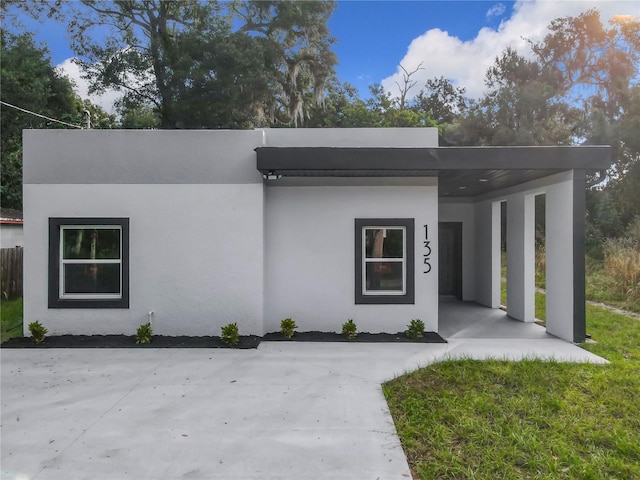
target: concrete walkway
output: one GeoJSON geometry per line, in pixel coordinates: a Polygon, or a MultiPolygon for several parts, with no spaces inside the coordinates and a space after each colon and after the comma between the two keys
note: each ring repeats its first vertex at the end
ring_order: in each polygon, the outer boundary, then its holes
{"type": "Polygon", "coordinates": [[[442,359],[454,357],[497,358],[537,357],[600,363],[605,361],[578,347],[535,330],[539,326],[515,322],[513,332],[522,327],[520,338],[494,338],[464,329],[451,334],[448,344],[372,344],[263,342],[257,350],[191,349],[97,349],[1,350],[2,412],[1,465],[2,479],[115,479],[244,479],[410,479],[409,469],[379,384],[395,376],[442,359]]]}

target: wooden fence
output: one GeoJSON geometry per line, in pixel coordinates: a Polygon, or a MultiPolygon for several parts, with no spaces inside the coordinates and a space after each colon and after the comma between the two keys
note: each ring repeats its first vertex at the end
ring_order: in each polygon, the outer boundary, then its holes
{"type": "Polygon", "coordinates": [[[2,296],[6,299],[13,299],[23,297],[23,247],[10,248],[0,249],[0,270],[1,278],[0,283],[2,296]]]}

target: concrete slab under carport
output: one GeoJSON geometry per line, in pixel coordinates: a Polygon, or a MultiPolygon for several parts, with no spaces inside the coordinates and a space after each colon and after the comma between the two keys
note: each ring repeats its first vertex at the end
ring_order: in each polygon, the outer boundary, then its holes
{"type": "Polygon", "coordinates": [[[439,299],[439,334],[448,341],[447,356],[451,358],[472,358],[480,360],[491,358],[514,360],[533,358],[565,362],[590,363],[608,363],[606,360],[576,345],[549,334],[544,327],[536,323],[518,321],[512,318],[503,310],[490,308],[471,302],[463,302],[451,297],[441,297],[439,299]]]}
{"type": "MultiPolygon", "coordinates": [[[[536,357],[601,363],[605,360],[558,338],[515,338],[467,337],[463,330],[449,337],[449,344],[396,344],[263,342],[257,350],[196,349],[1,349],[2,425],[1,461],[2,479],[244,479],[410,479],[409,469],[380,386],[381,382],[440,360],[455,358],[509,358],[536,357]]],[[[513,322],[519,327],[530,328],[531,324],[513,322]]]]}

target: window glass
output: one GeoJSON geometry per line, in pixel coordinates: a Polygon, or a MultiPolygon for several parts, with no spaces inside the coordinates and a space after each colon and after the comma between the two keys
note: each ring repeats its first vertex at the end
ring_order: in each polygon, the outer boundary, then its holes
{"type": "Polygon", "coordinates": [[[366,258],[403,258],[404,230],[400,228],[365,228],[365,246],[366,258]]]}
{"type": "Polygon", "coordinates": [[[120,238],[121,229],[115,228],[63,228],[63,259],[119,259],[121,255],[120,250],[121,243],[120,238]]]}
{"type": "Polygon", "coordinates": [[[87,294],[91,293],[112,294],[120,294],[121,286],[121,265],[118,263],[101,263],[97,264],[85,263],[64,264],[64,294],[87,294]]]}
{"type": "Polygon", "coordinates": [[[366,291],[377,291],[402,292],[404,288],[403,281],[403,262],[366,262],[366,278],[365,287],[366,291]]]}

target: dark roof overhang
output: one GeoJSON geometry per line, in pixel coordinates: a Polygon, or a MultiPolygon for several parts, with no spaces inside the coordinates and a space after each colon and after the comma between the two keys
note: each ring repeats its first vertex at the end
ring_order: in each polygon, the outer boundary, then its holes
{"type": "Polygon", "coordinates": [[[565,171],[577,169],[595,172],[610,167],[610,146],[519,146],[515,147],[457,147],[401,148],[333,147],[257,147],[257,168],[264,176],[279,177],[438,177],[440,195],[475,196],[565,171]]]}

